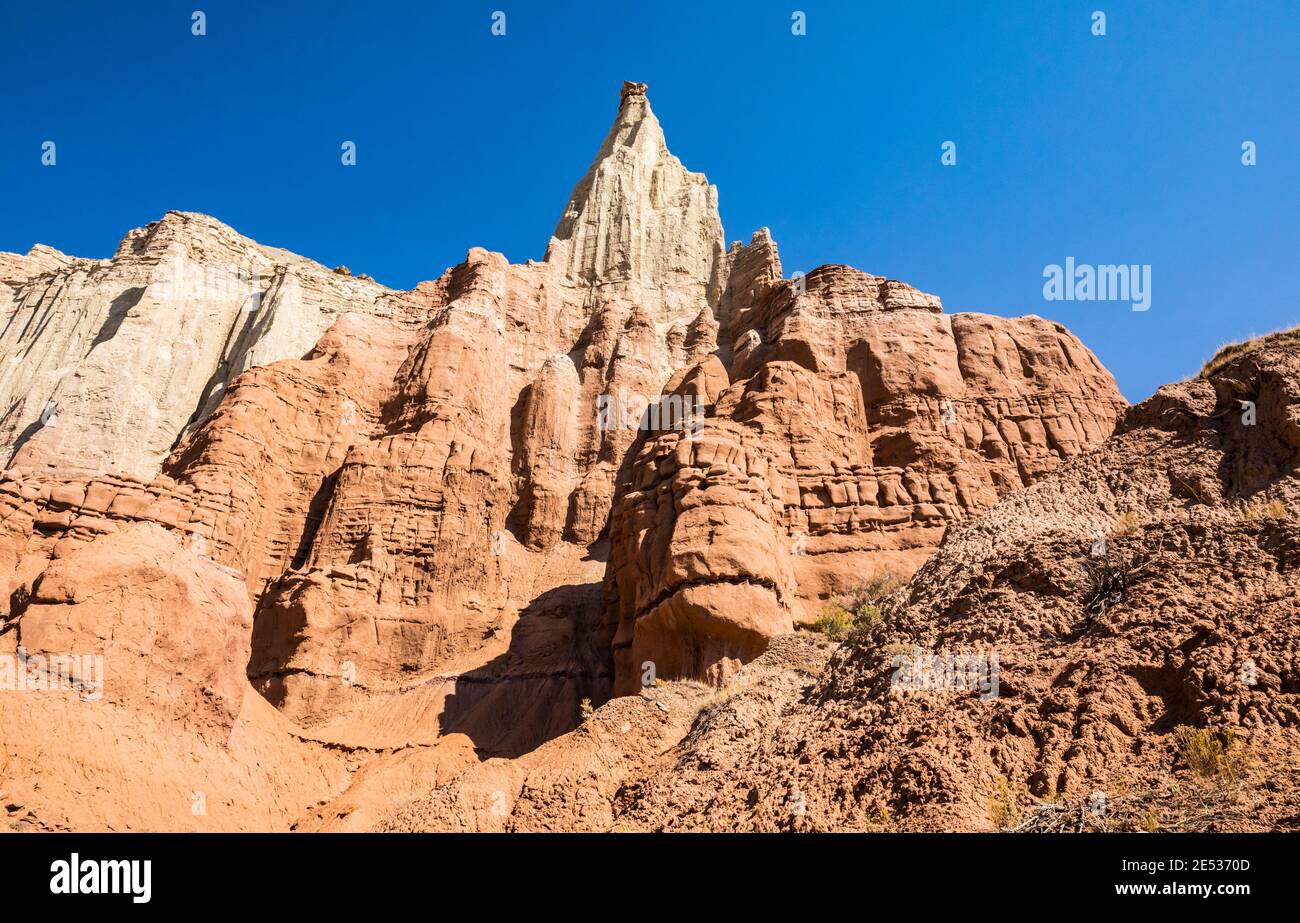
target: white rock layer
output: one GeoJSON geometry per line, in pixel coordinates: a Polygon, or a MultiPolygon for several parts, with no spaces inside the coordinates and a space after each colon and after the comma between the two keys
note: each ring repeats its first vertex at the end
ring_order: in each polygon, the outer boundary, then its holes
{"type": "Polygon", "coordinates": [[[25,257],[0,253],[0,414],[0,467],[51,465],[68,472],[100,473],[111,470],[151,478],[181,434],[209,414],[230,380],[249,367],[304,355],[344,311],[378,312],[376,300],[388,290],[371,281],[344,276],[288,251],[262,246],[208,216],[171,211],[159,221],[129,233],[110,260],[74,259],[40,245],[25,257]]]}
{"type": "Polygon", "coordinates": [[[546,261],[562,269],[573,282],[607,293],[630,292],[663,332],[684,319],[694,319],[705,305],[716,307],[724,285],[727,261],[716,188],[702,174],[689,172],[668,150],[661,125],[651,110],[643,84],[624,83],[618,115],[592,165],[577,186],[548,246],[546,261]]]}

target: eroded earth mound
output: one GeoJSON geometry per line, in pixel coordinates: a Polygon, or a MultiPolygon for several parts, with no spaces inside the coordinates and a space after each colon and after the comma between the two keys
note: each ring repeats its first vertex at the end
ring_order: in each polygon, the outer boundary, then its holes
{"type": "Polygon", "coordinates": [[[1300,828],[1300,657],[1300,530],[1293,512],[1300,497],[1300,345],[1287,335],[1255,342],[1197,379],[1167,386],[1128,413],[1111,440],[954,530],[908,584],[879,601],[880,615],[837,645],[814,633],[784,634],[719,690],[694,682],[661,683],[598,708],[578,729],[515,761],[487,761],[392,813],[381,828],[400,830],[1174,830],[1263,830],[1300,828]]]}

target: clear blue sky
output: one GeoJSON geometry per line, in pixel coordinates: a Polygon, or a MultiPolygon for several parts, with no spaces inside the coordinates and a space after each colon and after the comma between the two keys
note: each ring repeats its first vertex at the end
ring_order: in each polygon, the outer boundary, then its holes
{"type": "Polygon", "coordinates": [[[4,0],[0,8],[0,250],[24,251],[38,241],[80,256],[109,256],[124,233],[175,208],[210,213],[248,236],[406,288],[438,274],[476,244],[503,251],[514,261],[541,257],[551,230],[614,117],[622,79],[645,81],[674,153],[717,185],[728,240],[771,227],[788,272],[839,261],[940,294],[948,309],[1043,315],[1064,322],[1100,356],[1130,399],[1142,399],[1161,383],[1192,374],[1220,342],[1298,323],[1300,4],[1293,2],[852,2],[550,2],[418,3],[86,2],[4,0]],[[1117,303],[1045,302],[1042,269],[1069,256],[1083,263],[1150,263],[1153,307],[1143,314],[1117,303]],[[343,140],[358,144],[358,166],[339,164],[343,140]],[[791,10],[807,12],[807,36],[791,35],[791,10]],[[1258,166],[1241,166],[1242,141],[1257,142],[1258,166]],[[191,35],[191,10],[206,11],[208,35],[191,35]],[[40,166],[44,140],[57,142],[58,166],[40,166]],[[1093,9],[1107,12],[1107,36],[1090,34],[1093,9]],[[940,145],[957,142],[957,166],[941,166],[940,145]],[[507,12],[505,37],[490,35],[492,11],[507,12]]]}

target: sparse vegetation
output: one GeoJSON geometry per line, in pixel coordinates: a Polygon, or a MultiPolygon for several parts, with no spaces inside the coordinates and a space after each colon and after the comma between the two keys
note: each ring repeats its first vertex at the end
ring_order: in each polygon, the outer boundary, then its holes
{"type": "Polygon", "coordinates": [[[1248,522],[1284,521],[1290,518],[1290,512],[1287,506],[1279,499],[1268,501],[1260,501],[1249,503],[1243,503],[1236,508],[1238,517],[1242,520],[1248,522]]]}
{"type": "Polygon", "coordinates": [[[812,631],[824,634],[832,638],[839,638],[845,636],[853,627],[854,621],[852,613],[836,602],[828,603],[812,626],[812,631]]]}
{"type": "Polygon", "coordinates": [[[1027,786],[1022,782],[1012,781],[1000,776],[995,792],[988,799],[988,816],[997,830],[1009,830],[1020,825],[1024,817],[1026,807],[1032,799],[1027,786]]]}
{"type": "Polygon", "coordinates": [[[865,632],[884,623],[888,609],[896,602],[899,590],[906,585],[906,581],[892,569],[882,568],[874,573],[845,597],[829,602],[812,626],[812,630],[834,638],[841,638],[852,632],[865,632]]]}
{"type": "Polygon", "coordinates": [[[1084,630],[1088,630],[1098,621],[1104,619],[1107,612],[1126,599],[1133,586],[1152,569],[1160,546],[1150,552],[1144,549],[1118,548],[1112,545],[1104,555],[1086,558],[1083,562],[1085,573],[1085,583],[1083,597],[1083,607],[1085,614],[1084,630]]]}
{"type": "Polygon", "coordinates": [[[1175,731],[1180,755],[1195,775],[1200,778],[1230,784],[1238,782],[1244,774],[1248,758],[1247,750],[1236,737],[1233,729],[1214,730],[1179,724],[1175,731]]]}
{"type": "Polygon", "coordinates": [[[862,603],[854,610],[854,629],[869,629],[883,623],[883,615],[879,606],[871,603],[862,603]]]}
{"type": "Polygon", "coordinates": [[[881,610],[876,604],[862,602],[851,612],[838,602],[830,602],[812,626],[812,630],[832,638],[840,638],[855,630],[868,630],[882,623],[883,617],[881,610]]]}
{"type": "MultiPolygon", "coordinates": [[[[753,679],[733,678],[732,681],[719,688],[703,687],[712,690],[699,702],[695,721],[696,725],[707,724],[715,718],[722,706],[756,686],[753,679]]],[[[700,686],[704,684],[693,684],[700,686]]]]}
{"type": "Polygon", "coordinates": [[[1223,345],[1204,366],[1198,376],[1203,379],[1222,371],[1225,367],[1240,358],[1264,347],[1293,345],[1300,344],[1300,326],[1289,328],[1244,341],[1223,345]]]}
{"type": "Polygon", "coordinates": [[[895,571],[886,567],[878,570],[858,587],[852,595],[854,600],[859,603],[870,603],[879,605],[906,585],[906,581],[895,571]]]}
{"type": "Polygon", "coordinates": [[[1133,790],[1118,784],[1100,805],[1095,798],[1042,800],[1029,805],[1022,821],[1007,832],[1063,833],[1082,832],[1204,832],[1222,829],[1229,823],[1238,823],[1249,818],[1253,809],[1252,803],[1238,788],[1219,785],[1181,785],[1168,778],[1160,784],[1133,790]]]}
{"type": "Polygon", "coordinates": [[[1010,821],[998,827],[1015,832],[1086,832],[1090,831],[1199,832],[1221,829],[1230,822],[1239,822],[1250,817],[1253,809],[1247,792],[1235,784],[1244,778],[1249,752],[1231,729],[1218,730],[1181,725],[1174,730],[1180,756],[1190,770],[1197,784],[1181,784],[1169,778],[1160,784],[1133,790],[1124,780],[1114,782],[1103,796],[1093,795],[1068,801],[1054,796],[1031,802],[1016,816],[1016,788],[1003,780],[988,805],[993,822],[1010,821]]]}
{"type": "Polygon", "coordinates": [[[1143,520],[1136,512],[1128,511],[1117,517],[1111,524],[1111,535],[1118,537],[1123,537],[1140,533],[1143,527],[1143,520]]]}
{"type": "Polygon", "coordinates": [[[892,822],[893,816],[891,808],[886,805],[881,805],[870,811],[867,818],[866,825],[868,830],[874,832],[886,831],[890,826],[892,822]]]}
{"type": "Polygon", "coordinates": [[[580,717],[583,722],[587,721],[595,712],[591,699],[585,696],[580,703],[580,717]]]}

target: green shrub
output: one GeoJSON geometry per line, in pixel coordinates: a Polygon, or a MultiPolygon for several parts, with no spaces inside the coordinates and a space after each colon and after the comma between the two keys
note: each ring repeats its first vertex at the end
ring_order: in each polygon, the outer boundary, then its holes
{"type": "Polygon", "coordinates": [[[854,612],[853,628],[865,630],[873,628],[883,623],[883,615],[879,605],[864,602],[858,605],[854,612]]]}
{"type": "Polygon", "coordinates": [[[826,635],[833,638],[838,638],[847,634],[854,626],[854,615],[837,602],[828,603],[812,626],[812,630],[826,635]]]}

